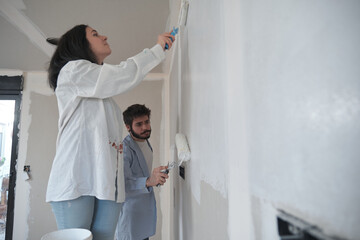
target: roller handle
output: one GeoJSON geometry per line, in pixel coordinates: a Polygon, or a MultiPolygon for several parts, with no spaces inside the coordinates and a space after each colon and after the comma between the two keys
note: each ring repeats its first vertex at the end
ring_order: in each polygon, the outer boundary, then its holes
{"type": "MultiPolygon", "coordinates": [[[[164,169],[160,171],[160,172],[168,174],[170,169],[164,169]]],[[[161,184],[157,184],[156,187],[159,187],[160,185],[161,184]]]]}
{"type": "MultiPolygon", "coordinates": [[[[178,28],[173,27],[173,29],[171,33],[172,36],[175,36],[178,32],[178,28]]],[[[169,47],[167,43],[165,46],[165,50],[167,50],[169,47]]],[[[173,41],[172,38],[171,39],[170,37],[171,41],[173,41]]]]}

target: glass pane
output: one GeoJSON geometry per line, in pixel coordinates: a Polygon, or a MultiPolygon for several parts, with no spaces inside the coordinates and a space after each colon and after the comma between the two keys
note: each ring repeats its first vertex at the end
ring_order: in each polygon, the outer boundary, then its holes
{"type": "Polygon", "coordinates": [[[12,141],[13,129],[14,116],[15,100],[0,100],[0,191],[0,240],[5,239],[6,221],[7,209],[8,189],[9,185],[10,165],[11,161],[12,141]]]}

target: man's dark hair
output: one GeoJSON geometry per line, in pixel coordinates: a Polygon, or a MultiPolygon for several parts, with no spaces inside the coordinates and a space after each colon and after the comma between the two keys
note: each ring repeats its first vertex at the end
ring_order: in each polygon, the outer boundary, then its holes
{"type": "Polygon", "coordinates": [[[125,125],[133,126],[132,125],[132,121],[133,123],[134,118],[145,116],[145,115],[149,117],[150,119],[151,110],[144,105],[139,104],[135,104],[130,106],[123,112],[123,118],[125,125]]]}
{"type": "Polygon", "coordinates": [[[97,63],[96,57],[90,48],[90,45],[86,37],[86,31],[87,25],[82,24],[74,27],[65,33],[60,39],[57,45],[58,45],[51,59],[48,70],[48,75],[50,87],[55,91],[57,84],[57,79],[60,71],[64,65],[70,61],[82,59],[87,60],[93,63],[97,63]]]}

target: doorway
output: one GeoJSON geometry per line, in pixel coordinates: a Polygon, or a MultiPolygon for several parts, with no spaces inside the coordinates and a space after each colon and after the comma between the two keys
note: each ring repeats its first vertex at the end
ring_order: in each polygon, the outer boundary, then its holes
{"type": "Polygon", "coordinates": [[[4,76],[0,76],[0,240],[11,240],[12,238],[14,211],[14,202],[15,198],[14,194],[16,179],[16,165],[18,154],[19,121],[20,117],[20,111],[21,95],[23,80],[21,76],[12,77],[4,76]]]}

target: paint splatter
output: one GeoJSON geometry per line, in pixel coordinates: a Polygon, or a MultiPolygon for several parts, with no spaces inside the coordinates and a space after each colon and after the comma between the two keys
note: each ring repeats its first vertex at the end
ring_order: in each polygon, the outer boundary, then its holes
{"type": "Polygon", "coordinates": [[[120,144],[118,145],[114,142],[109,141],[109,144],[118,151],[118,153],[122,154],[123,152],[123,144],[122,142],[118,143],[120,144]]]}

